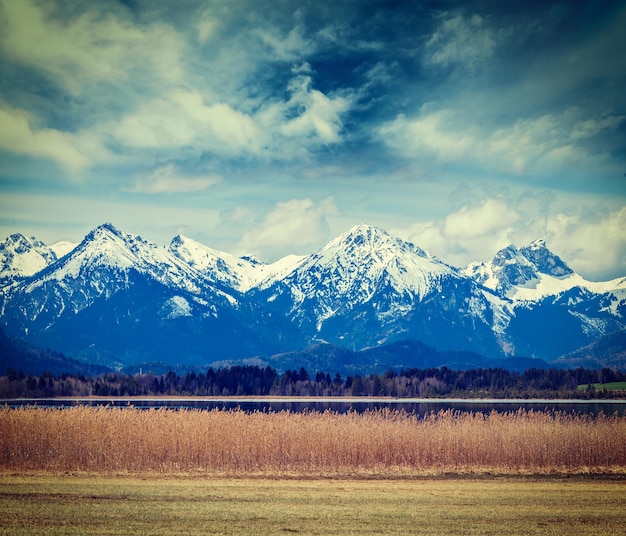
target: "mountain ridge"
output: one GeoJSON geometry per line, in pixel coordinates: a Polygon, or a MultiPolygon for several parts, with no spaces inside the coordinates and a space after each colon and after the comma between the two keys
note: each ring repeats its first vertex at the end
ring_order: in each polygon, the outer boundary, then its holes
{"type": "MultiPolygon", "coordinates": [[[[286,257],[270,264],[221,252],[179,234],[166,246],[159,246],[108,224],[94,228],[81,243],[61,258],[54,255],[42,257],[47,265],[31,275],[0,280],[1,326],[10,334],[58,349],[73,358],[115,360],[115,366],[159,359],[193,363],[260,358],[298,350],[320,341],[359,350],[412,338],[445,352],[472,352],[500,360],[517,355],[550,361],[589,343],[605,333],[623,330],[626,313],[626,278],[596,283],[585,281],[539,239],[521,248],[512,245],[497,252],[492,261],[455,268],[415,245],[365,223],[352,228],[309,255],[286,257]]],[[[15,248],[0,250],[0,263],[9,257],[1,252],[10,250],[12,264],[16,262],[15,248]]],[[[31,253],[34,242],[23,253],[31,253]]]]}

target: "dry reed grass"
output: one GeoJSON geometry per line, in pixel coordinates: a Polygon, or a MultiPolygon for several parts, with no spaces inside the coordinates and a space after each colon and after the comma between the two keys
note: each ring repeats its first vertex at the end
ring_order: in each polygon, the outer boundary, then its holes
{"type": "Polygon", "coordinates": [[[248,413],[238,410],[141,410],[132,408],[80,407],[61,409],[25,408],[13,409],[0,407],[0,470],[26,472],[30,471],[114,473],[184,473],[195,472],[231,475],[404,475],[460,473],[546,474],[551,473],[626,473],[626,417],[600,415],[595,417],[533,411],[487,414],[444,411],[421,418],[401,411],[382,410],[363,413],[307,412],[248,413]]]}

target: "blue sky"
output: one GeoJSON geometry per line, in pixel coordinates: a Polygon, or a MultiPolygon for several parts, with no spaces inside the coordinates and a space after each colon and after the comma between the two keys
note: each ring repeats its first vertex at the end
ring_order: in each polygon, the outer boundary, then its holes
{"type": "Polygon", "coordinates": [[[512,243],[522,247],[538,237],[586,278],[598,280],[626,275],[626,3],[613,1],[563,2],[315,0],[123,1],[0,0],[0,236],[21,232],[50,243],[62,240],[78,241],[92,228],[105,222],[163,245],[180,233],[220,250],[272,261],[288,253],[307,254],[357,223],[374,224],[413,242],[455,266],[491,258],[498,249],[512,243]]]}

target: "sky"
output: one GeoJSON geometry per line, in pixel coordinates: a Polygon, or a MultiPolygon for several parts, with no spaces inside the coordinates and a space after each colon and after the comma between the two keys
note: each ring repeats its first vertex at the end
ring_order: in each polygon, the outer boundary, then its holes
{"type": "Polygon", "coordinates": [[[60,240],[79,241],[92,229],[105,222],[164,246],[178,233],[216,249],[271,262],[287,254],[309,254],[356,224],[372,224],[417,245],[456,267],[491,259],[498,249],[513,243],[520,248],[539,238],[588,280],[604,280],[626,276],[626,2],[618,1],[344,0],[98,0],[0,0],[0,240],[16,231],[51,244],[60,240]]]}

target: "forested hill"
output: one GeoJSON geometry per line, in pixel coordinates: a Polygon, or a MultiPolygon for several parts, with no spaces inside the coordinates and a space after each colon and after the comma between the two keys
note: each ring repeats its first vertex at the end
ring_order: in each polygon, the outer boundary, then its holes
{"type": "Polygon", "coordinates": [[[97,375],[111,371],[108,367],[96,364],[82,362],[68,357],[63,354],[47,348],[40,348],[21,339],[8,337],[0,327],[0,371],[4,372],[9,368],[18,368],[33,374],[41,375],[47,372],[58,373],[64,372],[72,374],[86,374],[97,375]]]}
{"type": "Polygon", "coordinates": [[[592,370],[581,368],[569,370],[553,369],[529,369],[522,373],[498,368],[466,370],[451,370],[446,367],[422,369],[408,369],[398,372],[390,370],[382,374],[357,375],[344,377],[320,372],[310,375],[304,368],[286,371],[279,375],[272,367],[236,366],[231,368],[211,369],[204,373],[191,372],[181,376],[171,371],[163,375],[145,374],[127,375],[119,373],[110,373],[96,377],[66,374],[55,376],[48,373],[39,376],[29,375],[10,369],[0,379],[0,398],[10,398],[76,396],[236,396],[359,396],[414,397],[505,398],[547,398],[582,399],[623,397],[625,391],[614,391],[594,387],[595,383],[626,382],[626,373],[614,371],[610,369],[592,370]]]}

